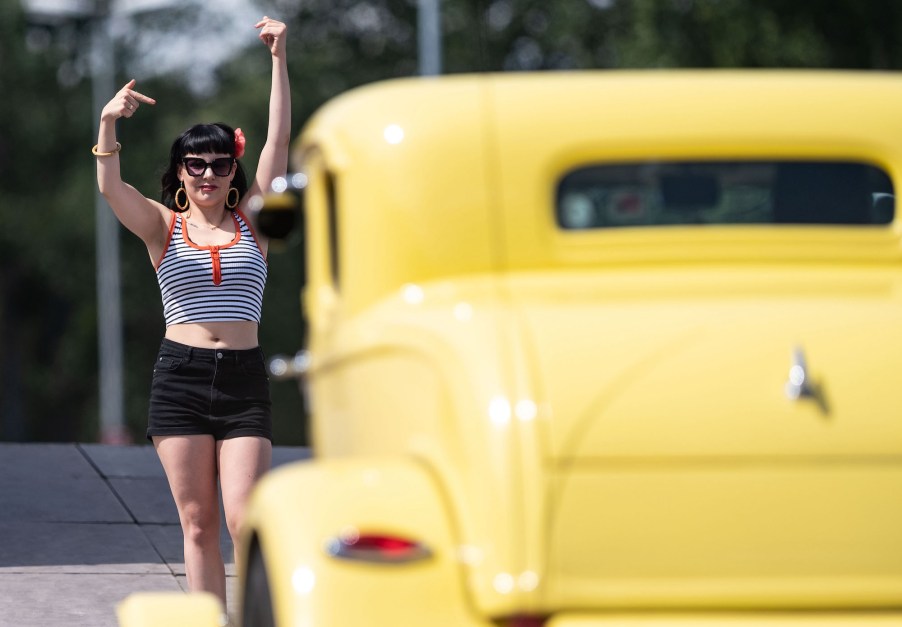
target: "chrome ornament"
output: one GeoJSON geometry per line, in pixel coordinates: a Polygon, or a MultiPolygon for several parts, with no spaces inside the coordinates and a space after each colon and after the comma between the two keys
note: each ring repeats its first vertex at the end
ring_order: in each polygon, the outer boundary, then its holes
{"type": "Polygon", "coordinates": [[[802,398],[811,398],[815,396],[814,390],[809,381],[808,371],[804,354],[801,348],[797,347],[793,351],[792,360],[792,364],[789,371],[789,378],[785,385],[785,393],[790,400],[798,400],[802,398]]]}
{"type": "Polygon", "coordinates": [[[830,413],[830,407],[823,386],[812,379],[806,361],[804,353],[801,347],[796,347],[792,354],[792,362],[789,372],[788,379],[784,386],[784,391],[788,399],[793,401],[808,400],[813,401],[824,416],[828,417],[830,413]]]}

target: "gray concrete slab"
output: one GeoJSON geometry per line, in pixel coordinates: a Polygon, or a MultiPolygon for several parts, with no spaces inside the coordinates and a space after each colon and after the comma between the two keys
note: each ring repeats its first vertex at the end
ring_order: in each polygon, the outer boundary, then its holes
{"type": "Polygon", "coordinates": [[[136,591],[181,591],[178,581],[171,575],[137,574],[110,574],[102,573],[32,573],[0,574],[0,627],[47,627],[52,626],[117,627],[115,612],[116,606],[130,594],[136,591]]]}
{"type": "Polygon", "coordinates": [[[171,574],[171,570],[161,559],[159,552],[148,537],[136,524],[111,524],[6,522],[0,524],[0,533],[3,549],[0,553],[0,574],[32,572],[55,573],[86,573],[93,572],[139,574],[171,574]]]}
{"type": "MultiPolygon", "coordinates": [[[[167,482],[152,446],[117,447],[89,444],[0,444],[0,627],[25,627],[55,625],[116,626],[115,606],[132,592],[166,590],[178,592],[186,589],[181,532],[167,482]]],[[[274,466],[309,458],[307,449],[277,447],[274,451],[274,466]]],[[[229,591],[236,586],[230,539],[223,523],[221,544],[226,561],[229,591]]],[[[233,610],[234,594],[230,594],[229,610],[233,610]]]]}
{"type": "Polygon", "coordinates": [[[0,444],[0,493],[3,505],[0,509],[0,521],[65,522],[101,522],[118,523],[131,522],[131,517],[110,489],[106,482],[74,445],[40,445],[0,444]]]}
{"type": "MultiPolygon", "coordinates": [[[[237,586],[237,579],[233,576],[227,575],[226,583],[227,605],[227,611],[232,620],[232,624],[238,624],[235,619],[237,610],[236,596],[237,586]]],[[[189,592],[186,576],[182,575],[176,578],[179,585],[184,592],[189,592]]]]}
{"type": "Polygon", "coordinates": [[[0,522],[13,521],[52,522],[92,522],[123,523],[132,522],[132,518],[102,479],[80,479],[44,476],[21,482],[13,482],[5,478],[0,478],[0,493],[2,497],[2,507],[0,511],[0,522]]]}
{"type": "Polygon", "coordinates": [[[143,532],[160,557],[170,568],[176,574],[184,574],[183,549],[183,537],[180,525],[164,524],[148,524],[140,526],[143,532]]]}
{"type": "MultiPolygon", "coordinates": [[[[141,525],[142,531],[171,571],[177,575],[185,575],[183,548],[183,536],[179,525],[141,525]]],[[[226,567],[226,575],[234,575],[234,553],[230,537],[227,531],[223,525],[220,535],[220,547],[226,567]]]]}
{"type": "Polygon", "coordinates": [[[97,473],[74,444],[38,444],[0,443],[0,463],[5,470],[1,478],[14,482],[33,480],[45,473],[52,473],[52,476],[78,479],[83,478],[97,478],[97,473]]]}
{"type": "Polygon", "coordinates": [[[273,452],[272,467],[276,467],[282,465],[299,461],[310,459],[311,455],[310,449],[305,447],[274,447],[273,452]]]}
{"type": "Polygon", "coordinates": [[[101,475],[109,478],[118,477],[141,478],[165,478],[164,471],[154,448],[150,445],[128,446],[111,446],[99,444],[78,444],[78,448],[95,467],[101,475]]]}
{"type": "Polygon", "coordinates": [[[108,479],[111,488],[118,496],[136,522],[140,524],[179,524],[178,513],[167,482],[166,477],[122,478],[113,477],[108,479]]]}

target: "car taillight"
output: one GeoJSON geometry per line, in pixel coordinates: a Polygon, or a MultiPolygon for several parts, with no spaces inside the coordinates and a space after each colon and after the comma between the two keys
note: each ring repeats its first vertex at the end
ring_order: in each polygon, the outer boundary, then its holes
{"type": "Polygon", "coordinates": [[[332,556],[343,559],[380,563],[406,563],[425,559],[431,556],[431,551],[420,542],[407,538],[395,535],[374,533],[359,533],[355,532],[343,534],[330,540],[327,545],[327,550],[332,556]]]}
{"type": "Polygon", "coordinates": [[[503,619],[499,622],[500,627],[543,627],[548,619],[548,616],[528,615],[515,615],[503,619]]]}

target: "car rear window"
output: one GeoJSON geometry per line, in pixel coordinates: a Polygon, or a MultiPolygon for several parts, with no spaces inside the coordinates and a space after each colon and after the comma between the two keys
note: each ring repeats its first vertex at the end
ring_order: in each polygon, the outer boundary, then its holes
{"type": "Polygon", "coordinates": [[[893,220],[895,204],[892,181],[884,171],[872,165],[852,162],[782,161],[724,161],[710,162],[670,161],[593,165],[573,170],[561,179],[556,193],[556,218],[560,227],[566,230],[673,225],[707,224],[718,225],[752,224],[886,225],[893,220]]]}

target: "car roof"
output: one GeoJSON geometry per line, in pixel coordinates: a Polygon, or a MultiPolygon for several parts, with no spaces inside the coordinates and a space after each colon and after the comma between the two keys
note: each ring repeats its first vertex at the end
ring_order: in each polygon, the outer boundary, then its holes
{"type": "Polygon", "coordinates": [[[449,276],[518,268],[559,266],[568,259],[598,260],[599,242],[588,242],[579,252],[555,230],[552,201],[556,184],[566,172],[586,164],[651,159],[810,159],[863,161],[877,165],[898,181],[902,162],[902,75],[888,72],[769,70],[592,71],[461,75],[391,80],[354,89],[326,104],[310,119],[293,151],[298,162],[318,153],[335,178],[345,249],[355,251],[342,265],[360,303],[370,301],[394,286],[449,276]]]}
{"type": "MultiPolygon", "coordinates": [[[[311,119],[302,144],[344,144],[344,150],[366,147],[366,134],[341,132],[373,125],[380,131],[392,124],[400,127],[427,114],[432,123],[453,135],[470,120],[462,114],[469,99],[481,105],[480,118],[495,118],[500,128],[515,127],[524,142],[558,138],[556,143],[603,140],[607,143],[653,141],[659,145],[692,137],[695,144],[704,139],[748,141],[761,136],[778,138],[782,143],[812,141],[902,145],[902,140],[894,131],[902,128],[897,112],[902,104],[902,74],[887,72],[784,70],[661,70],[653,71],[592,71],[459,75],[391,80],[354,89],[329,102],[311,119]]],[[[382,133],[376,133],[372,140],[383,141],[382,133]]]]}

